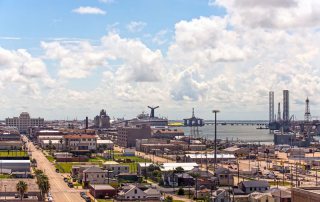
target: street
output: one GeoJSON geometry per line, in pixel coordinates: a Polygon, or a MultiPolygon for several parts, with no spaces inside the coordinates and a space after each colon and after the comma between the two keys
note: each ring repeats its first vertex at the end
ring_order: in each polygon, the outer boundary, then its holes
{"type": "MultiPolygon", "coordinates": [[[[69,188],[65,182],[64,183],[63,178],[60,173],[56,173],[55,171],[55,167],[51,164],[40,150],[36,149],[34,145],[29,140],[28,145],[29,151],[33,152],[32,153],[32,158],[36,159],[37,163],[37,168],[44,171],[47,176],[48,176],[51,187],[50,191],[53,196],[54,201],[57,202],[76,202],[85,201],[81,197],[79,193],[79,192],[84,190],[78,190],[71,188],[69,188]]],[[[27,141],[27,138],[25,136],[23,137],[24,141],[27,141]]]]}

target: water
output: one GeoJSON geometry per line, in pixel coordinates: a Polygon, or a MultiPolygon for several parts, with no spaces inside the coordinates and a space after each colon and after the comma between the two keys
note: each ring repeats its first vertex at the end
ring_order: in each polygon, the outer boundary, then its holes
{"type": "MultiPolygon", "coordinates": [[[[269,130],[261,129],[255,129],[259,126],[245,125],[217,125],[217,138],[220,139],[226,140],[228,137],[228,140],[237,140],[255,142],[259,142],[259,141],[267,143],[272,143],[273,141],[273,134],[269,134],[269,130]]],[[[214,138],[214,125],[206,125],[202,127],[199,127],[199,131],[200,137],[211,139],[213,140],[214,138]]],[[[186,135],[190,135],[190,128],[188,127],[181,127],[184,131],[186,135]]]]}

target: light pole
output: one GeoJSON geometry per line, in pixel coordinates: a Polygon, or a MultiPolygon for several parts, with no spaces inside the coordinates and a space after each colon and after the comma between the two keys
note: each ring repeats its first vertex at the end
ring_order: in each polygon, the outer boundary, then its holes
{"type": "Polygon", "coordinates": [[[215,115],[215,123],[214,121],[215,126],[215,130],[214,143],[214,171],[216,170],[217,160],[217,113],[221,112],[218,110],[214,110],[212,111],[215,115]]]}
{"type": "Polygon", "coordinates": [[[5,202],[6,200],[6,186],[8,185],[4,185],[5,191],[5,202]]]}

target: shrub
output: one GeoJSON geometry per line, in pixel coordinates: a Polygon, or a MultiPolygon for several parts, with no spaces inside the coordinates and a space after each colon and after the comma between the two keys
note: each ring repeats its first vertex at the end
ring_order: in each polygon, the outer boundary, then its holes
{"type": "Polygon", "coordinates": [[[179,188],[178,192],[176,193],[179,195],[184,195],[185,193],[184,189],[183,188],[179,188]]]}

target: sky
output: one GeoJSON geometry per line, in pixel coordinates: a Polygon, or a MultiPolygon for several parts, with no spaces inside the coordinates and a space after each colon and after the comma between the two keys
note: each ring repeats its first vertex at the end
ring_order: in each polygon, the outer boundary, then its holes
{"type": "Polygon", "coordinates": [[[212,109],[220,109],[218,117],[222,119],[239,120],[268,119],[268,91],[275,91],[275,102],[282,102],[282,90],[286,89],[290,91],[290,113],[295,115],[298,119],[303,119],[305,107],[305,99],[309,97],[312,117],[320,114],[320,51],[320,1],[312,0],[240,0],[56,0],[30,0],[26,1],[12,0],[0,0],[0,119],[19,115],[23,111],[29,112],[32,117],[43,117],[48,120],[57,119],[82,119],[86,116],[93,118],[103,108],[113,118],[132,118],[143,111],[148,112],[147,106],[161,106],[156,111],[156,115],[173,119],[189,118],[193,107],[197,116],[206,119],[213,119],[212,109]]]}

